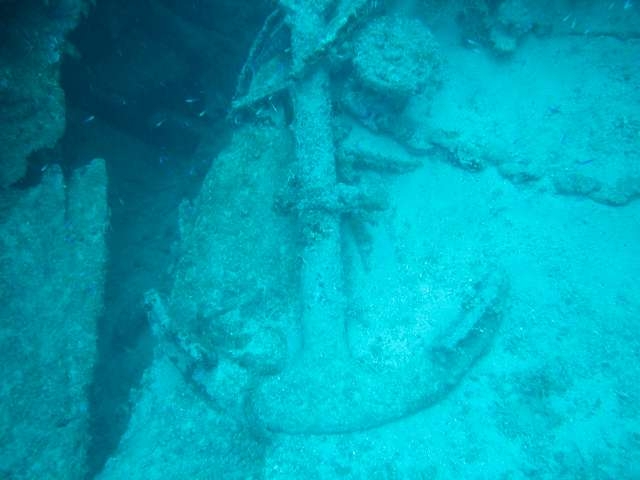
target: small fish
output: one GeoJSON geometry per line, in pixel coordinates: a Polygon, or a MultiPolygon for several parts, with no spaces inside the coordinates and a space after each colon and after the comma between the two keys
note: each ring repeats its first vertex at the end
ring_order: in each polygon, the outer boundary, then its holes
{"type": "Polygon", "coordinates": [[[576,159],[574,163],[578,165],[586,165],[591,163],[594,162],[594,158],[587,158],[583,159],[576,159]]]}
{"type": "Polygon", "coordinates": [[[95,120],[95,116],[94,115],[90,115],[86,117],[85,117],[82,122],[83,124],[87,124],[95,120]]]}
{"type": "Polygon", "coordinates": [[[206,109],[201,111],[197,114],[199,116],[197,117],[202,117],[206,115],[207,114],[207,110],[206,109]]]}
{"type": "Polygon", "coordinates": [[[198,102],[199,100],[198,98],[194,97],[188,97],[184,99],[184,102],[188,104],[192,104],[198,102]]]}
{"type": "Polygon", "coordinates": [[[571,18],[572,14],[570,12],[569,14],[565,16],[562,20],[563,23],[565,23],[571,18]]]}
{"type": "Polygon", "coordinates": [[[158,128],[162,126],[165,123],[166,119],[161,119],[154,124],[154,128],[158,128]]]}
{"type": "Polygon", "coordinates": [[[272,96],[269,96],[268,98],[268,102],[270,106],[275,113],[278,113],[278,111],[272,100],[272,96]]]}

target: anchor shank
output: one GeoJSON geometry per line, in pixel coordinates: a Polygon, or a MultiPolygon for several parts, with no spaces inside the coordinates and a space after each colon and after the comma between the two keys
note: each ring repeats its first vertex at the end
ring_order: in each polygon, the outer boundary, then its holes
{"type": "MultiPolygon", "coordinates": [[[[321,360],[326,357],[343,357],[346,353],[346,338],[345,334],[343,276],[340,247],[340,213],[315,207],[303,208],[299,208],[299,219],[305,242],[302,258],[301,281],[303,305],[302,326],[305,356],[321,360]]],[[[331,110],[327,72],[317,69],[309,77],[299,82],[295,88],[294,97],[296,116],[294,124],[294,133],[296,140],[296,154],[302,187],[301,203],[311,205],[318,205],[318,195],[324,195],[329,198],[335,195],[336,181],[335,155],[330,120],[331,110]]]]}

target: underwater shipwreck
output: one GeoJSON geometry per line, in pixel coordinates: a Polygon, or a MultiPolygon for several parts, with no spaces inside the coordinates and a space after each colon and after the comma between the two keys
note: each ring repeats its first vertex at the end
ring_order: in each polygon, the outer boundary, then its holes
{"type": "Polygon", "coordinates": [[[0,37],[0,350],[2,378],[0,478],[6,479],[481,479],[640,479],[640,293],[636,285],[640,274],[640,6],[631,1],[423,0],[266,0],[258,2],[145,0],[0,0],[3,27],[0,37]]]}

